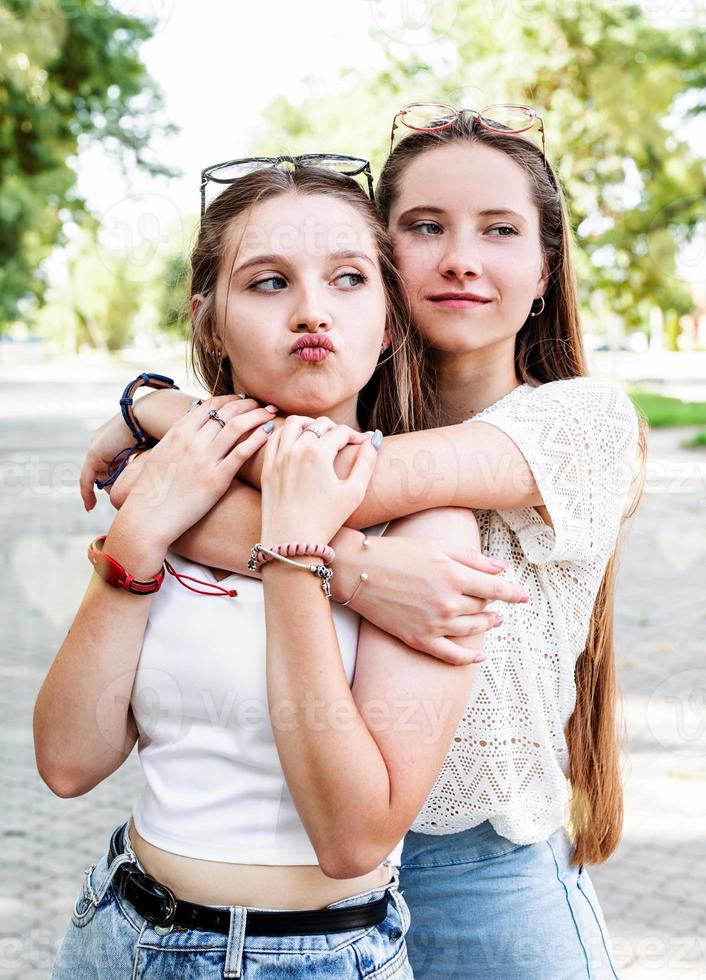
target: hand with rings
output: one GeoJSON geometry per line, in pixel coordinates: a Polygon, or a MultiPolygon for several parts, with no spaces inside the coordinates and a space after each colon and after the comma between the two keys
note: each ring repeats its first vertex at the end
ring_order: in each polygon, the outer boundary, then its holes
{"type": "Polygon", "coordinates": [[[245,409],[246,403],[232,398],[222,400],[214,407],[215,399],[209,399],[183,416],[154,448],[144,454],[129,495],[122,506],[121,513],[127,510],[139,522],[145,522],[151,536],[156,536],[167,547],[208,513],[231,485],[241,466],[263,447],[274,430],[273,412],[266,408],[245,409]]]}
{"type": "Polygon", "coordinates": [[[262,540],[285,541],[304,538],[327,543],[362,502],[377,459],[377,452],[371,440],[372,432],[362,433],[346,425],[339,425],[326,417],[314,419],[290,415],[267,443],[262,474],[262,540]],[[342,479],[337,475],[334,465],[337,455],[347,447],[352,447],[353,461],[348,475],[342,479]]]}

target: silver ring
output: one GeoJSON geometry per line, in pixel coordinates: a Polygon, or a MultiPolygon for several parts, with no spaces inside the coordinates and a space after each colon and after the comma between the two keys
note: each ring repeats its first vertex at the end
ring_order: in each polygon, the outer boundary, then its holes
{"type": "Polygon", "coordinates": [[[219,424],[221,428],[225,427],[225,421],[220,417],[215,409],[211,409],[208,414],[208,419],[211,419],[215,421],[219,424]]]}
{"type": "Polygon", "coordinates": [[[311,432],[316,435],[318,439],[322,438],[323,434],[316,426],[312,425],[308,425],[303,428],[301,432],[311,432]]]}

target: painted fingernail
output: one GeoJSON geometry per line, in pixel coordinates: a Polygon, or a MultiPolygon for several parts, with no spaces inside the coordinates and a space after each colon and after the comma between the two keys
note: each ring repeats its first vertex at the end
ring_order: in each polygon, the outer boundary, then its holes
{"type": "Polygon", "coordinates": [[[373,434],[371,441],[372,445],[376,450],[380,449],[383,439],[383,434],[380,429],[376,429],[373,434]]]}
{"type": "Polygon", "coordinates": [[[270,421],[263,426],[263,430],[267,433],[271,433],[274,429],[275,426],[274,421],[270,421]]]}
{"type": "Polygon", "coordinates": [[[470,661],[473,664],[479,664],[485,662],[486,658],[483,654],[479,656],[475,657],[470,661]]]}
{"type": "Polygon", "coordinates": [[[490,565],[496,568],[500,569],[505,570],[509,567],[509,563],[499,559],[489,558],[488,560],[490,565]]]}
{"type": "Polygon", "coordinates": [[[265,410],[270,411],[268,412],[276,413],[278,412],[278,408],[276,406],[272,405],[267,405],[266,407],[265,405],[265,410]]]}

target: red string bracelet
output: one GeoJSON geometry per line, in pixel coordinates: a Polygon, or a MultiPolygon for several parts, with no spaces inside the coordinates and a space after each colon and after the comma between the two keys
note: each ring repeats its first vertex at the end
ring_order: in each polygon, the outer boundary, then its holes
{"type": "Polygon", "coordinates": [[[194,577],[177,572],[169,562],[165,558],[164,565],[167,571],[182,585],[186,588],[198,594],[217,597],[222,596],[233,597],[237,597],[238,593],[236,589],[227,589],[218,583],[205,582],[194,577]],[[188,585],[186,580],[207,586],[211,591],[204,591],[188,585]]]}
{"type": "Polygon", "coordinates": [[[157,592],[161,587],[164,579],[165,569],[184,587],[198,594],[218,597],[223,596],[236,598],[238,594],[237,590],[225,588],[218,583],[207,582],[175,571],[170,562],[165,559],[162,567],[153,579],[147,580],[138,580],[126,570],[122,564],[102,550],[107,536],[100,536],[90,543],[88,550],[88,557],[98,575],[113,587],[122,589],[132,594],[147,595],[157,592]],[[207,587],[209,591],[199,589],[187,584],[187,580],[207,587]]]}

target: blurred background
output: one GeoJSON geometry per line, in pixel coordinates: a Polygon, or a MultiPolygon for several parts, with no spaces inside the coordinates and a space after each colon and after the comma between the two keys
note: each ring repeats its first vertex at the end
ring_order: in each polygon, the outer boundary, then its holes
{"type": "Polygon", "coordinates": [[[706,977],[706,506],[706,9],[687,0],[350,0],[346,3],[266,1],[236,6],[203,0],[0,0],[0,637],[0,785],[4,814],[0,833],[0,977],[45,978],[80,886],[81,870],[104,851],[110,831],[126,815],[140,778],[135,758],[85,799],[54,798],[34,771],[30,718],[35,696],[90,577],[85,545],[111,520],[106,499],[87,515],[78,496],[78,474],[90,434],[115,408],[124,383],[143,369],[166,373],[196,392],[185,358],[188,251],[198,222],[200,170],[211,164],[255,153],[343,152],[368,157],[376,174],[386,154],[392,116],[406,102],[426,100],[476,108],[499,102],[529,103],[544,117],[548,153],[567,190],[575,234],[585,333],[592,372],[623,386],[650,421],[650,456],[644,501],[625,538],[616,607],[619,658],[627,727],[625,836],[619,852],[594,874],[624,977],[706,977]]]}

